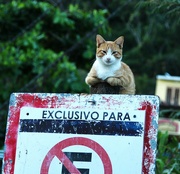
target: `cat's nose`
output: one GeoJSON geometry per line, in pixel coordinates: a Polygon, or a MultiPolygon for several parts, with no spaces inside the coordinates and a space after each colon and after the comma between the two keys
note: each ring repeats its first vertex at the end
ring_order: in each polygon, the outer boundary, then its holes
{"type": "Polygon", "coordinates": [[[110,62],[111,58],[109,58],[105,59],[109,62],[110,62]]]}

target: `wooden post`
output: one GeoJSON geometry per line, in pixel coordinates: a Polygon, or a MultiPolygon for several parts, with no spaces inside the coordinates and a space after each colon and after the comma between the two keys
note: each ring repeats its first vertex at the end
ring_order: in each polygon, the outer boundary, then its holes
{"type": "Polygon", "coordinates": [[[90,93],[93,94],[119,94],[121,87],[119,86],[112,86],[105,82],[100,82],[102,83],[98,83],[95,85],[90,87],[90,93]]]}

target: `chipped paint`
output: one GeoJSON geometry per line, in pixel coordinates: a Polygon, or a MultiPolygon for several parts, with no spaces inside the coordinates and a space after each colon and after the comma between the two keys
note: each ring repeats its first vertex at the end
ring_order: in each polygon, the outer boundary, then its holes
{"type": "Polygon", "coordinates": [[[143,157],[142,174],[154,174],[155,166],[156,151],[157,137],[158,119],[159,105],[159,100],[157,96],[139,95],[103,95],[95,94],[91,95],[81,94],[53,94],[31,93],[13,93],[10,99],[7,129],[6,133],[5,146],[5,151],[3,163],[3,174],[13,174],[14,172],[15,159],[17,138],[19,125],[20,115],[20,111],[22,107],[45,108],[55,108],[78,109],[83,109],[81,108],[89,109],[118,110],[116,109],[131,110],[143,110],[146,112],[146,116],[144,142],[143,157]]]}
{"type": "Polygon", "coordinates": [[[151,99],[150,101],[150,99],[146,101],[141,103],[141,108],[138,109],[142,110],[146,110],[146,119],[144,143],[144,149],[143,168],[143,172],[144,174],[151,173],[155,173],[155,164],[156,150],[157,138],[157,134],[158,128],[157,130],[158,118],[159,106],[159,102],[157,99],[156,101],[151,99]]]}

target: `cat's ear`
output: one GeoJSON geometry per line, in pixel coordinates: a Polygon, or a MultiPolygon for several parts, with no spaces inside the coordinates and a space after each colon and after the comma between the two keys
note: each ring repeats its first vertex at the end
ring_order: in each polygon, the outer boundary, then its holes
{"type": "Polygon", "coordinates": [[[106,42],[102,36],[101,35],[97,35],[96,38],[97,48],[99,48],[101,44],[106,42]]]}
{"type": "Polygon", "coordinates": [[[114,41],[118,46],[119,44],[119,46],[122,50],[124,41],[124,36],[122,36],[118,38],[114,41]]]}

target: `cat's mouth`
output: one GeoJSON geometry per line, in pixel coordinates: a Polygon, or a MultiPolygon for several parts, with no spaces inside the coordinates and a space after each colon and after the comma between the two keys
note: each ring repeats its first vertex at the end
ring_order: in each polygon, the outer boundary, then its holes
{"type": "Polygon", "coordinates": [[[111,63],[111,60],[106,60],[106,63],[111,63]]]}
{"type": "Polygon", "coordinates": [[[103,62],[107,65],[109,65],[113,64],[113,61],[109,60],[107,60],[103,62]]]}
{"type": "Polygon", "coordinates": [[[114,62],[109,58],[108,58],[104,60],[104,63],[108,65],[112,64],[114,62]]]}

